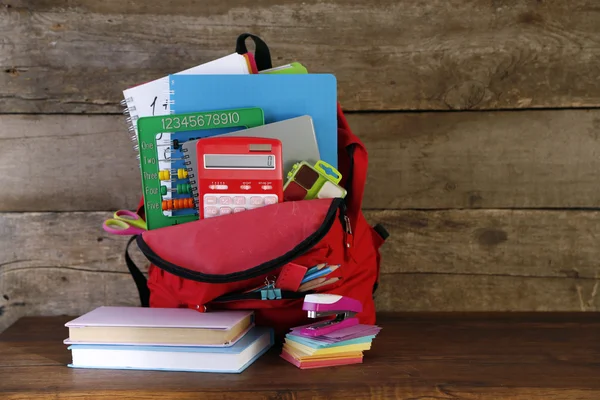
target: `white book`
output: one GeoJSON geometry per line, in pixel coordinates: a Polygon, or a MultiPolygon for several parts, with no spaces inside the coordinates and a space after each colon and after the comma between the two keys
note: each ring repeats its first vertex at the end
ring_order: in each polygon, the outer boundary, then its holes
{"type": "Polygon", "coordinates": [[[119,369],[158,370],[198,372],[237,373],[242,372],[273,345],[273,329],[263,327],[254,327],[241,339],[234,346],[222,348],[208,347],[170,347],[148,346],[81,345],[73,345],[69,347],[72,353],[72,362],[69,366],[75,368],[119,369]]]}

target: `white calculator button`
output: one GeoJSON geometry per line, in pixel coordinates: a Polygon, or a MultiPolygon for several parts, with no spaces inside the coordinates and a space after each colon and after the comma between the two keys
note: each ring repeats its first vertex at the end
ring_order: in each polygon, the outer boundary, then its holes
{"type": "Polygon", "coordinates": [[[263,185],[260,187],[264,190],[271,190],[273,188],[272,185],[263,185]]]}
{"type": "Polygon", "coordinates": [[[274,196],[269,196],[265,197],[264,201],[266,205],[270,205],[278,203],[278,197],[274,196]]]}
{"type": "Polygon", "coordinates": [[[213,196],[206,196],[205,199],[205,204],[206,204],[210,205],[217,204],[217,198],[213,196]]]}
{"type": "Polygon", "coordinates": [[[246,210],[244,207],[235,207],[233,211],[235,213],[237,213],[242,212],[246,210]]]}
{"type": "Polygon", "coordinates": [[[233,200],[235,205],[245,205],[246,203],[246,198],[243,196],[237,196],[233,198],[233,200]]]}
{"type": "Polygon", "coordinates": [[[241,185],[240,188],[242,190],[248,190],[252,187],[249,185],[241,185]]]}
{"type": "Polygon", "coordinates": [[[222,205],[228,205],[232,204],[232,198],[228,196],[223,196],[219,198],[219,203],[222,205]]]}
{"type": "Polygon", "coordinates": [[[250,204],[253,205],[262,205],[263,203],[263,198],[258,196],[254,196],[250,198],[250,204]]]}
{"type": "Polygon", "coordinates": [[[220,210],[220,215],[225,215],[230,214],[232,213],[232,209],[229,207],[221,207],[220,210]]]}
{"type": "Polygon", "coordinates": [[[209,185],[209,189],[214,190],[227,190],[228,188],[228,186],[226,185],[209,185]]]}
{"type": "Polygon", "coordinates": [[[206,217],[214,216],[218,215],[219,209],[216,207],[209,206],[204,208],[204,213],[206,217]]]}

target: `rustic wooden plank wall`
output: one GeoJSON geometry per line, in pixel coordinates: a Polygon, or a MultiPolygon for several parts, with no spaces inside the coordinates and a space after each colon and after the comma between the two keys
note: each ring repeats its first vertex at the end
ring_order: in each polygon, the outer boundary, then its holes
{"type": "Polygon", "coordinates": [[[114,209],[135,207],[139,192],[138,171],[119,107],[123,88],[232,53],[236,35],[247,30],[263,37],[270,45],[275,65],[300,60],[313,72],[334,72],[338,78],[339,97],[351,124],[371,153],[364,207],[369,221],[384,223],[393,235],[383,248],[382,282],[376,298],[380,310],[597,310],[600,305],[600,247],[598,243],[600,192],[596,174],[600,169],[600,11],[595,0],[537,0],[375,1],[335,0],[331,2],[258,0],[249,5],[241,0],[192,2],[56,0],[0,0],[0,261],[0,331],[22,315],[78,314],[103,304],[137,304],[137,295],[122,260],[125,239],[106,236],[98,225],[114,209]]]}

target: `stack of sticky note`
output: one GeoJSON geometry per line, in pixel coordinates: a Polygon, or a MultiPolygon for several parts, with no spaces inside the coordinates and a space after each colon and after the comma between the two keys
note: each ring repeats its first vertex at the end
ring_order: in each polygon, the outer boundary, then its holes
{"type": "Polygon", "coordinates": [[[382,328],[377,326],[359,324],[354,326],[337,330],[321,336],[312,337],[301,334],[302,327],[293,328],[291,332],[286,335],[281,357],[301,369],[306,369],[362,363],[363,357],[363,352],[370,349],[372,341],[382,328]]]}

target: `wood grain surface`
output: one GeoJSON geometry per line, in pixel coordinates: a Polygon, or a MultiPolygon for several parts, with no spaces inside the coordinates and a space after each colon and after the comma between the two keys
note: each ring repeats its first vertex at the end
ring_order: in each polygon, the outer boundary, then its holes
{"type": "Polygon", "coordinates": [[[243,0],[190,2],[163,2],[155,0],[142,2],[72,0],[1,0],[0,29],[3,39],[0,55],[0,109],[9,113],[115,113],[124,88],[193,66],[233,52],[236,37],[247,30],[259,35],[270,45],[276,66],[299,60],[313,72],[332,72],[338,77],[341,104],[349,110],[403,110],[502,109],[552,107],[591,107],[600,104],[600,84],[597,67],[600,60],[600,13],[595,0],[456,1],[430,0],[426,2],[383,0],[368,2],[337,0],[330,2],[287,0],[283,2],[259,0],[250,5],[243,0]]]}
{"type": "MultiPolygon", "coordinates": [[[[80,314],[102,304],[137,305],[137,293],[124,265],[123,254],[126,239],[104,235],[99,225],[115,209],[135,207],[141,193],[139,171],[119,106],[122,89],[232,53],[237,35],[247,31],[261,35],[271,47],[274,66],[300,60],[312,72],[331,72],[337,76],[339,97],[354,131],[366,143],[370,159],[364,205],[369,221],[383,223],[393,234],[383,248],[381,285],[375,297],[380,311],[500,311],[533,310],[596,311],[600,307],[597,232],[600,203],[600,79],[600,8],[595,0],[480,0],[376,1],[336,0],[331,2],[286,0],[176,2],[104,0],[0,0],[0,247],[0,331],[23,315],[80,314]]],[[[442,385],[436,393],[414,389],[413,398],[482,398],[478,388],[472,385],[467,392],[445,392],[442,385]]],[[[597,398],[596,394],[573,386],[562,398],[597,398]]],[[[522,388],[511,399],[547,399],[530,388],[522,388]]],[[[372,386],[372,397],[394,397],[396,391],[372,386]]],[[[274,388],[270,397],[291,398],[293,393],[274,388]]],[[[146,262],[138,251],[133,251],[139,264],[146,262]]],[[[498,386],[498,399],[510,392],[498,386]]],[[[103,395],[118,397],[118,388],[103,395]]],[[[307,397],[320,392],[304,389],[307,397]]]]}
{"type": "MultiPolygon", "coordinates": [[[[581,208],[600,207],[600,187],[597,183],[597,174],[600,169],[600,110],[565,110],[559,111],[429,113],[380,113],[350,114],[348,118],[353,130],[365,143],[369,152],[369,170],[364,205],[368,209],[511,208],[581,208]]],[[[132,144],[120,116],[10,115],[0,115],[0,180],[4,189],[0,193],[0,211],[101,211],[136,207],[141,192],[139,170],[132,144]],[[33,162],[22,165],[23,150],[33,162]]]]}
{"type": "MultiPolygon", "coordinates": [[[[366,216],[371,223],[383,223],[392,235],[383,246],[380,285],[375,295],[378,311],[551,311],[600,311],[600,269],[597,262],[600,256],[595,233],[600,213],[591,211],[479,210],[465,211],[369,211],[366,216]]],[[[108,235],[101,228],[101,222],[111,214],[99,212],[77,213],[3,213],[0,218],[0,331],[23,315],[77,315],[102,305],[139,305],[135,286],[124,263],[124,251],[127,238],[108,235]]],[[[146,259],[133,244],[131,253],[138,265],[144,269],[146,259]]]]}
{"type": "Polygon", "coordinates": [[[596,400],[600,395],[599,367],[596,359],[600,353],[600,321],[595,313],[501,314],[384,314],[377,318],[383,329],[365,355],[363,365],[303,371],[277,357],[280,349],[276,346],[241,374],[199,374],[170,372],[91,370],[66,368],[71,356],[62,341],[68,334],[64,324],[70,317],[24,318],[0,336],[0,377],[0,397],[7,400],[99,398],[174,399],[265,399],[384,399],[393,398],[403,400],[427,399],[560,400],[596,400]]]}

